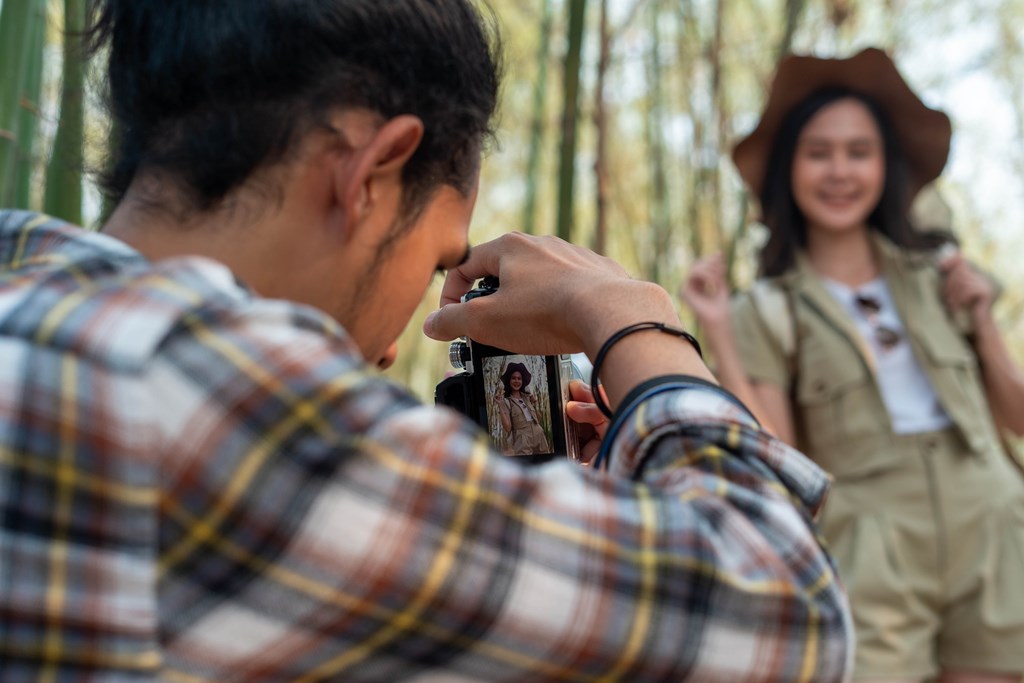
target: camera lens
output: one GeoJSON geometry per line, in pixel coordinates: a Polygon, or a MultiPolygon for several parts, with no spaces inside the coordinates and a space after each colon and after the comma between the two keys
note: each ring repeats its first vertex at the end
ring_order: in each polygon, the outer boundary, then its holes
{"type": "Polygon", "coordinates": [[[456,341],[451,343],[449,350],[449,359],[452,366],[460,370],[465,369],[467,364],[470,360],[470,350],[468,344],[462,341],[456,341]]]}

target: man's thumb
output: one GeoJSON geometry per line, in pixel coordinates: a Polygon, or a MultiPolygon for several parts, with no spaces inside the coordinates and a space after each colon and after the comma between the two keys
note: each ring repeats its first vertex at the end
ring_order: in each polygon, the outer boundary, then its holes
{"type": "Polygon", "coordinates": [[[423,332],[428,337],[440,341],[450,341],[463,335],[464,304],[448,304],[428,315],[424,321],[423,332]]]}

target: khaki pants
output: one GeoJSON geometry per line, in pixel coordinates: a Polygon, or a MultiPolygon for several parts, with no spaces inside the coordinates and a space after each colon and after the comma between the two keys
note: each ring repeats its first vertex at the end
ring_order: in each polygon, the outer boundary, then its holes
{"type": "Polygon", "coordinates": [[[821,528],[850,596],[858,640],[854,678],[927,678],[942,668],[1004,673],[1024,673],[1024,480],[1002,452],[983,456],[967,453],[956,432],[948,431],[894,437],[891,466],[863,477],[837,480],[820,519],[821,528]]]}

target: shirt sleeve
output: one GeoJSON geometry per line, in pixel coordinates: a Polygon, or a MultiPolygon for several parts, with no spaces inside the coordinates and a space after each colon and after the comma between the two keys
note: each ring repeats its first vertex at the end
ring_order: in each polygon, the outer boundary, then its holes
{"type": "Polygon", "coordinates": [[[401,389],[364,370],[350,342],[302,329],[261,328],[260,320],[235,320],[172,344],[146,380],[176,408],[160,413],[164,448],[159,595],[167,677],[201,681],[343,680],[558,681],[592,680],[841,681],[848,673],[852,638],[847,604],[831,565],[807,520],[826,489],[826,478],[811,462],[760,430],[739,406],[705,387],[671,387],[637,403],[613,438],[615,472],[604,473],[563,461],[530,467],[491,451],[485,433],[453,411],[420,405],[401,389]]]}
{"type": "MultiPolygon", "coordinates": [[[[752,381],[772,384],[786,389],[789,385],[791,372],[785,353],[777,336],[765,322],[755,303],[752,295],[748,292],[737,294],[733,299],[731,311],[735,337],[743,365],[752,381]]],[[[790,314],[788,307],[784,313],[790,314]]]]}

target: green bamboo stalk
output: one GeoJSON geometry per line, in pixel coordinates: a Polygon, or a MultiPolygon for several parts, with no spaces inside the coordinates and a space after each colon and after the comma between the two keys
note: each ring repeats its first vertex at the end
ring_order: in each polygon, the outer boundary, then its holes
{"type": "Polygon", "coordinates": [[[665,97],[662,79],[660,15],[658,3],[654,3],[649,7],[651,46],[648,68],[649,113],[646,118],[645,135],[647,139],[651,178],[651,217],[652,239],[648,276],[651,281],[658,282],[666,270],[663,266],[668,254],[671,228],[671,214],[668,202],[668,187],[664,130],[665,97]]]}
{"type": "Polygon", "coordinates": [[[600,0],[600,16],[598,33],[600,45],[594,96],[594,124],[596,136],[596,144],[594,168],[596,196],[595,226],[592,247],[597,253],[605,254],[607,243],[608,211],[609,196],[608,187],[608,108],[606,100],[606,83],[611,60],[612,37],[609,26],[609,0],[600,0]]]}
{"type": "Polygon", "coordinates": [[[18,147],[19,104],[25,75],[24,65],[30,40],[28,28],[31,17],[29,0],[5,0],[0,11],[0,207],[9,206],[14,197],[14,178],[18,147]]]}
{"type": "Polygon", "coordinates": [[[729,241],[725,251],[726,273],[726,280],[732,286],[736,286],[736,269],[739,247],[747,238],[749,230],[748,221],[748,215],[750,200],[749,194],[745,190],[740,192],[740,203],[737,224],[732,237],[729,241]]]}
{"type": "Polygon", "coordinates": [[[568,47],[565,60],[564,77],[564,89],[565,97],[562,121],[562,140],[559,164],[559,186],[557,232],[558,236],[568,241],[572,239],[574,216],[574,197],[575,165],[579,111],[579,89],[585,16],[586,0],[569,0],[568,47]]]}
{"type": "Polygon", "coordinates": [[[49,214],[77,224],[82,223],[82,192],[84,120],[84,104],[83,100],[85,59],[79,35],[85,25],[85,0],[65,0],[65,16],[63,81],[59,122],[50,163],[47,170],[44,210],[49,214]]]}
{"type": "MultiPolygon", "coordinates": [[[[714,7],[714,30],[710,45],[709,55],[712,77],[711,97],[712,103],[711,120],[713,124],[705,148],[713,149],[718,160],[728,155],[727,146],[727,129],[729,125],[729,117],[726,112],[724,81],[724,55],[725,0],[716,0],[714,7]]],[[[710,192],[708,206],[710,217],[708,227],[714,232],[714,242],[720,248],[728,236],[723,221],[723,193],[721,167],[721,161],[715,161],[708,169],[708,180],[710,192]]]]}
{"type": "Polygon", "coordinates": [[[704,136],[703,120],[695,103],[695,97],[704,93],[696,85],[696,70],[701,60],[696,55],[701,53],[701,36],[693,2],[680,2],[675,5],[676,58],[679,66],[681,100],[677,109],[693,122],[693,143],[685,160],[686,183],[680,188],[683,195],[683,224],[689,237],[690,252],[696,256],[704,253],[701,217],[701,203],[703,194],[702,163],[702,140],[704,136]]]}
{"type": "Polygon", "coordinates": [[[29,44],[25,67],[25,79],[20,100],[21,108],[18,125],[19,136],[18,155],[15,177],[14,207],[32,208],[32,182],[37,162],[38,132],[40,117],[40,103],[42,87],[43,56],[45,45],[46,15],[47,0],[31,0],[31,17],[29,29],[29,44]]]}
{"type": "Polygon", "coordinates": [[[806,5],[806,0],[786,0],[784,11],[784,25],[783,34],[777,48],[777,58],[780,59],[788,53],[792,48],[794,37],[800,21],[801,16],[806,5]]]}
{"type": "Polygon", "coordinates": [[[523,216],[523,230],[530,235],[535,232],[537,195],[540,159],[540,154],[543,142],[544,124],[544,115],[547,85],[549,45],[552,26],[552,0],[543,0],[543,9],[538,47],[536,55],[538,70],[533,96],[533,119],[531,126],[528,163],[526,176],[527,190],[523,216]]]}

